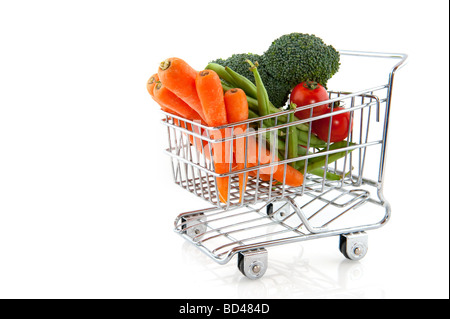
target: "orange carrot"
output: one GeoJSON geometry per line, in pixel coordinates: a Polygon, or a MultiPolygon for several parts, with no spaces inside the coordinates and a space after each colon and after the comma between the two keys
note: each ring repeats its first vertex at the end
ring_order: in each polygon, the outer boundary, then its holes
{"type": "Polygon", "coordinates": [[[158,74],[156,73],[151,76],[147,82],[147,90],[149,94],[153,97],[154,96],[153,91],[154,87],[159,80],[158,74]]]}
{"type": "MultiPolygon", "coordinates": [[[[270,167],[265,167],[260,169],[260,174],[267,175],[273,174],[273,178],[281,183],[285,182],[286,185],[297,187],[303,185],[303,174],[294,168],[289,165],[280,164],[270,167]],[[285,174],[286,176],[285,180],[283,181],[285,174]]],[[[272,156],[272,154],[268,151],[264,145],[259,144],[254,135],[247,138],[248,149],[247,147],[247,167],[251,167],[259,165],[263,165],[278,162],[279,160],[277,156],[272,156]],[[257,161],[259,156],[259,162],[257,161]]]]}
{"type": "MultiPolygon", "coordinates": [[[[200,100],[205,118],[208,126],[221,126],[227,124],[227,115],[225,106],[223,90],[220,79],[216,72],[209,70],[204,70],[197,73],[196,79],[195,81],[197,93],[200,100]]],[[[218,143],[212,143],[212,147],[215,172],[221,174],[229,172],[230,167],[230,142],[222,142],[218,143]]],[[[216,184],[219,194],[219,199],[223,202],[227,202],[228,198],[228,193],[229,177],[216,177],[216,184]]],[[[211,132],[211,137],[215,139],[224,138],[228,135],[227,130],[224,129],[211,132]]]]}
{"type": "Polygon", "coordinates": [[[164,105],[167,108],[178,113],[183,117],[190,120],[196,120],[200,121],[202,120],[198,113],[194,110],[187,104],[168,89],[159,81],[154,87],[153,95],[154,93],[154,98],[160,105],[164,105]]]}
{"type": "MultiPolygon", "coordinates": [[[[160,106],[164,112],[172,114],[192,120],[200,121],[205,124],[198,114],[193,110],[185,103],[171,92],[161,85],[161,82],[154,82],[155,79],[159,80],[157,73],[151,77],[148,82],[147,87],[153,98],[160,106]]],[[[185,129],[199,133],[200,129],[197,127],[193,128],[191,124],[186,122],[180,121],[174,117],[174,124],[185,129]]],[[[198,150],[201,154],[203,151],[203,147],[207,142],[197,138],[195,143],[193,136],[189,134],[189,138],[191,145],[195,144],[198,150]]],[[[210,154],[206,154],[208,159],[210,154]]]]}
{"type": "MultiPolygon", "coordinates": [[[[226,109],[228,123],[233,123],[243,121],[248,119],[248,106],[247,97],[244,91],[239,88],[234,88],[227,91],[224,96],[224,100],[226,109]]],[[[240,170],[245,168],[245,138],[234,140],[234,146],[233,148],[235,157],[236,165],[233,166],[234,170],[240,170]]],[[[241,173],[239,176],[239,187],[240,201],[242,201],[242,197],[245,192],[248,177],[248,173],[241,173]]],[[[243,125],[235,126],[233,131],[235,136],[245,133],[246,129],[246,125],[244,123],[243,125]]]]}
{"type": "MultiPolygon", "coordinates": [[[[248,119],[248,105],[247,98],[245,93],[242,89],[238,88],[234,88],[227,91],[224,96],[227,118],[228,123],[234,123],[246,120],[248,119]]],[[[246,126],[244,123],[244,130],[246,126]]]]}
{"type": "MultiPolygon", "coordinates": [[[[271,178],[271,175],[265,174],[261,174],[260,172],[259,177],[262,181],[264,181],[269,182],[271,178]]],[[[250,170],[249,175],[254,177],[258,177],[257,172],[258,171],[251,171],[250,170]]],[[[272,179],[272,184],[275,185],[279,182],[273,178],[272,179]]]]}
{"type": "MultiPolygon", "coordinates": [[[[174,111],[161,103],[155,99],[154,94],[154,89],[159,80],[158,74],[156,73],[151,76],[147,82],[147,90],[148,92],[151,96],[159,105],[162,111],[178,116],[182,117],[183,116],[174,111]]],[[[178,125],[179,125],[178,120],[174,118],[174,122],[178,125]]]]}
{"type": "Polygon", "coordinates": [[[225,106],[223,90],[220,79],[216,72],[209,70],[204,70],[197,73],[195,82],[198,96],[201,102],[202,107],[206,122],[210,126],[219,126],[227,124],[227,114],[225,106]]]}
{"type": "Polygon", "coordinates": [[[167,108],[163,106],[161,106],[161,110],[167,113],[172,114],[178,116],[182,117],[181,116],[181,115],[176,112],[172,111],[172,110],[167,108]]]}
{"type": "Polygon", "coordinates": [[[207,122],[204,117],[201,103],[197,93],[195,82],[197,71],[195,70],[183,60],[178,58],[169,58],[159,64],[158,75],[161,82],[172,92],[186,103],[199,114],[201,118],[207,122]]]}
{"type": "MultiPolygon", "coordinates": [[[[195,145],[199,153],[203,153],[208,160],[210,160],[209,145],[208,141],[201,139],[202,138],[195,137],[195,143],[194,141],[194,137],[190,134],[189,137],[191,145],[195,145]]],[[[199,135],[205,136],[204,131],[202,128],[195,125],[194,127],[189,123],[185,123],[187,127],[183,127],[188,129],[188,130],[193,132],[199,135]],[[203,134],[199,133],[202,132],[203,134]]]]}

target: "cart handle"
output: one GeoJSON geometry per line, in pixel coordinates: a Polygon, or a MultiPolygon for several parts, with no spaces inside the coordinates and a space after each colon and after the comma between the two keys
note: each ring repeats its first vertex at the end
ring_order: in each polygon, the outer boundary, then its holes
{"type": "Polygon", "coordinates": [[[367,57],[382,58],[401,59],[391,70],[389,76],[389,80],[387,88],[388,90],[386,102],[386,112],[385,119],[383,127],[383,139],[381,154],[381,159],[380,163],[378,180],[379,182],[379,191],[382,197],[383,184],[385,173],[386,155],[390,114],[392,97],[392,91],[394,79],[395,72],[401,68],[406,65],[408,59],[408,55],[403,53],[386,53],[376,52],[354,51],[349,51],[343,50],[338,52],[343,55],[367,57]]]}
{"type": "Polygon", "coordinates": [[[361,51],[339,50],[339,53],[343,55],[352,56],[368,57],[379,58],[400,59],[400,62],[399,62],[392,68],[391,73],[391,77],[398,70],[407,64],[408,60],[408,54],[402,53],[389,53],[379,52],[361,51]]]}

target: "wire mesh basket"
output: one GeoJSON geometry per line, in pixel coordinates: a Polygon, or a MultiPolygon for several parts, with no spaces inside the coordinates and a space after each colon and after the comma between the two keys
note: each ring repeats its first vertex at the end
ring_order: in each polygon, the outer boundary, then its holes
{"type": "Polygon", "coordinates": [[[298,110],[285,110],[272,114],[220,127],[209,127],[165,112],[162,123],[166,126],[168,135],[168,147],[165,152],[170,156],[173,177],[176,184],[210,204],[211,208],[180,214],[175,221],[175,231],[200,248],[218,263],[226,263],[238,252],[238,266],[245,276],[252,279],[261,278],[267,267],[267,256],[266,247],[292,242],[329,236],[340,235],[340,250],[348,259],[359,260],[367,253],[367,236],[365,231],[381,227],[389,220],[390,207],[383,194],[383,189],[392,91],[395,72],[406,63],[407,54],[397,54],[351,51],[340,51],[341,56],[400,60],[390,70],[387,83],[355,92],[329,91],[329,100],[300,108],[310,111],[311,118],[300,120],[291,115],[298,110]],[[328,132],[331,131],[333,117],[344,113],[349,114],[350,123],[346,140],[333,143],[329,132],[327,140],[320,140],[312,132],[312,122],[325,119],[329,123],[328,132]],[[296,133],[303,146],[295,157],[289,156],[289,134],[296,133]],[[294,163],[303,176],[302,184],[294,185],[289,183],[287,172],[294,163]],[[217,173],[218,164],[213,152],[221,149],[227,172],[217,173]],[[313,117],[312,109],[321,105],[329,105],[332,109],[330,113],[313,117]],[[223,197],[218,187],[218,182],[226,183],[228,190],[223,197]],[[245,159],[236,165],[238,152],[245,159]]]}

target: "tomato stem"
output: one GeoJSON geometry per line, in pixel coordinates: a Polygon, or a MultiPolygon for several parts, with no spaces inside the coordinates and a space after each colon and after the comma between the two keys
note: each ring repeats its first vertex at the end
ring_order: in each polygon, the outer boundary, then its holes
{"type": "Polygon", "coordinates": [[[306,81],[305,81],[303,85],[306,88],[310,90],[315,90],[317,88],[318,84],[318,83],[314,81],[308,81],[310,80],[306,81]]]}

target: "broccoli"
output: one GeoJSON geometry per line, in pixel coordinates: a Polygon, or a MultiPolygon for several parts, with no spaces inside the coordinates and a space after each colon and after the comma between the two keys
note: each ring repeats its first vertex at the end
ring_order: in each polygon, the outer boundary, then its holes
{"type": "Polygon", "coordinates": [[[273,41],[269,48],[263,55],[265,62],[264,68],[272,77],[281,81],[288,83],[291,88],[301,82],[308,80],[314,81],[322,84],[325,88],[329,79],[338,71],[340,64],[340,54],[331,45],[327,45],[319,38],[313,35],[298,33],[293,33],[284,35],[273,41]]]}
{"type": "Polygon", "coordinates": [[[239,74],[244,76],[255,84],[255,79],[246,62],[247,59],[253,62],[259,62],[258,71],[266,89],[271,103],[278,108],[285,106],[291,91],[296,85],[307,80],[317,82],[325,87],[329,79],[339,70],[340,62],[340,55],[333,47],[324,43],[323,40],[313,35],[298,33],[293,33],[284,35],[273,41],[269,48],[261,55],[250,53],[233,54],[232,56],[226,59],[218,59],[210,62],[219,64],[223,66],[227,66],[239,74]]]}
{"type": "Polygon", "coordinates": [[[226,59],[216,59],[210,63],[216,63],[230,68],[241,75],[244,76],[255,84],[254,76],[247,63],[245,62],[247,59],[255,63],[258,62],[258,70],[268,94],[269,99],[274,106],[278,108],[283,106],[286,104],[291,88],[286,82],[278,81],[266,71],[266,65],[264,56],[250,53],[243,53],[239,54],[234,54],[230,57],[226,59]]]}

